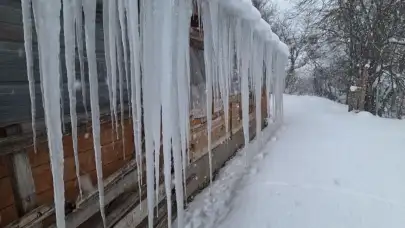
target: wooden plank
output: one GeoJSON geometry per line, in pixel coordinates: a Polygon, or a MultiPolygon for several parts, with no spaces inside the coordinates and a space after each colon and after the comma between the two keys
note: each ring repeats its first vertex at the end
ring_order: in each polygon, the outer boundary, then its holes
{"type": "Polygon", "coordinates": [[[7,5],[8,6],[2,5],[0,5],[0,22],[3,22],[11,24],[23,26],[22,22],[22,18],[21,5],[19,5],[19,8],[14,7],[7,5]]]}
{"type": "MultiPolygon", "coordinates": [[[[137,182],[137,174],[135,165],[135,161],[131,161],[129,164],[124,167],[118,172],[111,176],[105,180],[105,201],[106,205],[116,198],[124,192],[134,188],[137,182]]],[[[83,223],[99,211],[99,206],[98,191],[93,191],[90,195],[86,197],[81,201],[76,204],[77,208],[71,213],[66,216],[66,227],[76,227],[83,223]]],[[[14,222],[10,228],[26,228],[35,226],[40,225],[45,221],[50,219],[54,215],[54,211],[53,207],[46,207],[40,212],[30,213],[30,215],[23,218],[18,221],[14,222]],[[33,219],[29,219],[26,217],[34,216],[36,217],[33,219]],[[24,219],[30,221],[23,223],[24,219]]],[[[33,211],[37,211],[45,207],[41,206],[33,211]]],[[[55,228],[55,225],[50,226],[55,228]]]]}
{"type": "Polygon", "coordinates": [[[11,205],[5,208],[1,209],[0,210],[0,227],[4,227],[18,218],[17,210],[15,206],[16,205],[11,205]]]}
{"type": "MultiPolygon", "coordinates": [[[[124,225],[129,223],[130,227],[137,227],[142,224],[147,217],[148,213],[147,198],[143,199],[141,203],[139,204],[119,222],[116,224],[112,224],[116,226],[113,227],[128,227],[124,225]]],[[[161,202],[165,199],[165,191],[164,184],[160,184],[162,185],[159,185],[159,202],[155,202],[155,207],[161,202]]],[[[174,187],[174,180],[172,180],[172,190],[174,187]]],[[[112,226],[107,226],[110,227],[112,226]]],[[[97,227],[100,228],[102,227],[97,227]]]]}
{"type": "Polygon", "coordinates": [[[2,178],[8,176],[9,174],[8,168],[6,162],[5,156],[0,156],[0,178],[2,178]]]}
{"type": "MultiPolygon", "coordinates": [[[[133,207],[139,203],[139,193],[137,192],[132,192],[125,197],[126,198],[120,199],[120,200],[118,207],[116,208],[107,215],[107,226],[108,228],[113,227],[116,223],[120,221],[120,219],[130,211],[133,207]]],[[[103,228],[103,224],[99,224],[98,228],[99,227],[103,228]]]]}
{"type": "Polygon", "coordinates": [[[51,215],[54,211],[52,207],[43,205],[43,206],[38,207],[31,211],[20,219],[9,224],[6,228],[25,228],[42,227],[41,225],[41,221],[38,221],[38,217],[39,218],[51,215]]]}
{"type": "Polygon", "coordinates": [[[1,191],[0,198],[0,209],[5,208],[14,204],[15,202],[13,195],[12,182],[10,177],[4,177],[0,179],[0,187],[1,191]]]}
{"type": "Polygon", "coordinates": [[[0,40],[7,41],[18,42],[22,42],[24,41],[24,37],[23,32],[22,25],[14,25],[0,21],[0,40]]]}
{"type": "Polygon", "coordinates": [[[51,168],[49,163],[33,168],[32,169],[32,173],[34,181],[35,187],[37,194],[39,194],[44,191],[51,189],[53,187],[52,180],[51,168]]]}
{"type": "MultiPolygon", "coordinates": [[[[125,167],[116,175],[112,175],[109,179],[105,181],[105,205],[109,204],[110,202],[121,194],[125,192],[134,187],[137,182],[137,174],[134,161],[130,161],[132,162],[125,167]]],[[[66,227],[77,227],[99,211],[99,203],[98,192],[96,191],[79,204],[77,209],[68,215],[66,217],[66,227]]]]}

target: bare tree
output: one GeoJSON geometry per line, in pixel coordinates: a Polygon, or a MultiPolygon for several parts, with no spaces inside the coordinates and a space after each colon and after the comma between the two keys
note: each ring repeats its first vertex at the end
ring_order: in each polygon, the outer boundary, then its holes
{"type": "MultiPolygon", "coordinates": [[[[394,112],[391,116],[399,117],[402,113],[402,108],[405,86],[404,80],[405,76],[404,68],[405,52],[405,5],[405,1],[388,0],[298,0],[297,7],[297,12],[302,12],[313,15],[314,19],[311,27],[319,31],[318,39],[323,40],[322,44],[330,50],[340,50],[341,59],[346,60],[344,80],[346,84],[346,95],[356,97],[348,101],[356,101],[356,104],[349,104],[349,108],[368,111],[374,114],[383,115],[394,112]],[[350,87],[355,88],[351,93],[350,87]]],[[[321,59],[329,58],[330,52],[321,54],[321,59]]],[[[339,65],[336,60],[334,64],[339,65]]]]}
{"type": "Polygon", "coordinates": [[[307,65],[309,61],[308,50],[308,42],[310,42],[308,31],[306,27],[309,23],[304,20],[305,25],[301,25],[297,26],[297,22],[293,19],[285,16],[280,13],[277,9],[277,5],[270,0],[252,0],[253,5],[259,10],[261,14],[263,19],[267,21],[272,27],[273,32],[279,36],[280,40],[287,44],[289,48],[289,63],[287,75],[286,80],[286,92],[291,93],[296,93],[296,85],[298,80],[297,75],[297,70],[307,65]],[[299,26],[302,29],[298,29],[299,26]]]}

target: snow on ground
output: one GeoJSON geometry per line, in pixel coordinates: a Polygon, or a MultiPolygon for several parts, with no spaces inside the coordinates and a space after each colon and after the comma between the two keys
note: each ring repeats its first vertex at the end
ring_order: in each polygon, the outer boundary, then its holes
{"type": "MultiPolygon", "coordinates": [[[[187,228],[215,227],[222,228],[232,227],[255,228],[363,228],[401,228],[405,226],[405,121],[378,118],[364,112],[357,114],[347,112],[347,107],[321,98],[306,96],[285,96],[285,114],[284,125],[274,138],[268,142],[262,151],[257,151],[255,157],[246,168],[244,157],[241,152],[223,169],[211,189],[207,188],[190,203],[187,210],[187,228]]],[[[247,153],[256,153],[251,149],[247,148],[247,153]]]]}

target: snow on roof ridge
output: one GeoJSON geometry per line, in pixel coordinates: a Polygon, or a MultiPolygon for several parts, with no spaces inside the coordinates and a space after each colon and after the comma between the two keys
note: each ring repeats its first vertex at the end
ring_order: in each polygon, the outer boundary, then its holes
{"type": "Polygon", "coordinates": [[[250,21],[254,29],[265,42],[271,42],[276,45],[278,50],[284,54],[288,56],[289,52],[288,46],[284,42],[280,41],[279,37],[272,31],[271,27],[265,20],[261,18],[261,14],[253,5],[251,0],[216,0],[221,7],[226,10],[232,14],[245,20],[250,21]]]}
{"type": "Polygon", "coordinates": [[[240,17],[243,19],[251,21],[258,21],[261,19],[261,15],[259,11],[255,8],[250,0],[217,0],[219,5],[236,16],[240,17]]]}

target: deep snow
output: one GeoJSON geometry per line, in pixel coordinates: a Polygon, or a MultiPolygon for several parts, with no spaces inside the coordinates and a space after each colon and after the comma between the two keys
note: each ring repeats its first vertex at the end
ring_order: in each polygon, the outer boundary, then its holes
{"type": "Polygon", "coordinates": [[[400,228],[405,226],[405,121],[378,118],[366,113],[347,113],[347,107],[321,98],[306,96],[297,97],[284,95],[285,116],[284,124],[275,136],[267,144],[262,151],[256,151],[251,147],[247,149],[247,153],[256,153],[255,157],[246,168],[242,151],[223,169],[211,189],[211,197],[208,190],[203,191],[188,206],[186,213],[186,227],[192,228],[212,227],[225,228],[229,227],[280,228],[333,228],[337,227],[352,228],[400,228]]]}

